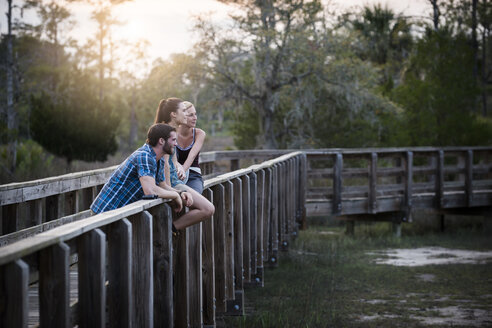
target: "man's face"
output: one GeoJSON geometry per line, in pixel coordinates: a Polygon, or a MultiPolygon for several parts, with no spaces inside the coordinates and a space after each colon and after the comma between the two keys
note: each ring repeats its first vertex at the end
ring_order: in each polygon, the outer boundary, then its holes
{"type": "Polygon", "coordinates": [[[166,140],[162,148],[164,153],[167,154],[172,155],[174,151],[174,149],[177,143],[177,135],[175,131],[171,131],[169,138],[166,140]]]}

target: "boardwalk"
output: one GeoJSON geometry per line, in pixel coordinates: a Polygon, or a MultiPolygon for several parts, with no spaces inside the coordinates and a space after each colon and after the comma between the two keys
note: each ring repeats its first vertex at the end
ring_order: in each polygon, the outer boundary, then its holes
{"type": "Polygon", "coordinates": [[[277,151],[217,152],[201,154],[201,165],[207,176],[204,195],[214,203],[216,210],[214,218],[189,228],[174,241],[171,237],[170,223],[173,215],[165,200],[140,201],[114,211],[90,217],[86,208],[114,168],[83,172],[25,183],[0,186],[1,204],[0,272],[0,316],[2,326],[26,327],[40,322],[41,326],[184,327],[216,326],[216,317],[227,315],[242,315],[244,311],[243,297],[246,286],[263,286],[265,268],[277,265],[279,252],[288,250],[290,241],[306,223],[306,216],[331,216],[348,220],[385,220],[398,224],[410,220],[414,210],[427,209],[441,214],[462,213],[483,215],[492,220],[492,147],[473,148],[351,149],[311,150],[300,152],[277,151]]]}

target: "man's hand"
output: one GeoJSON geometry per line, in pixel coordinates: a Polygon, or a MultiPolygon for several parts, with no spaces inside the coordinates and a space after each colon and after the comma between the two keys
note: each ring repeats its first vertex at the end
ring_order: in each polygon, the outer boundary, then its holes
{"type": "Polygon", "coordinates": [[[181,192],[181,198],[185,206],[189,207],[193,205],[193,199],[191,193],[187,192],[181,192]]]}
{"type": "Polygon", "coordinates": [[[173,197],[173,201],[175,206],[173,206],[175,212],[179,212],[183,209],[183,205],[182,196],[178,195],[180,194],[176,192],[176,195],[174,199],[173,197]]]}

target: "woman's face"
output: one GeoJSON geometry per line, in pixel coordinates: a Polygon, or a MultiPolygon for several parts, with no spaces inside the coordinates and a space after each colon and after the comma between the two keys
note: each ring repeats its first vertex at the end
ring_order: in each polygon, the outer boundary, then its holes
{"type": "Polygon", "coordinates": [[[187,122],[187,118],[185,110],[185,105],[184,103],[180,103],[176,111],[176,114],[175,119],[177,124],[186,124],[187,122]]]}
{"type": "Polygon", "coordinates": [[[195,107],[192,104],[192,106],[188,108],[185,112],[186,117],[187,121],[186,125],[191,128],[195,128],[196,126],[197,116],[195,107]]]}

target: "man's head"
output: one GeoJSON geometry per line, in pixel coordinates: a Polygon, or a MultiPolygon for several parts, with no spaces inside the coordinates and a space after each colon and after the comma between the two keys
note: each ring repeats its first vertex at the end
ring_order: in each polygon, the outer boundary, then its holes
{"type": "Polygon", "coordinates": [[[166,99],[162,99],[159,104],[158,108],[156,112],[155,123],[170,123],[173,121],[177,124],[186,124],[186,118],[185,111],[188,105],[182,99],[178,98],[168,98],[166,99]]]}
{"type": "Polygon", "coordinates": [[[152,125],[148,130],[146,143],[155,148],[158,144],[162,144],[162,148],[164,152],[171,155],[176,144],[176,129],[166,124],[161,123],[157,123],[152,125]]]}

